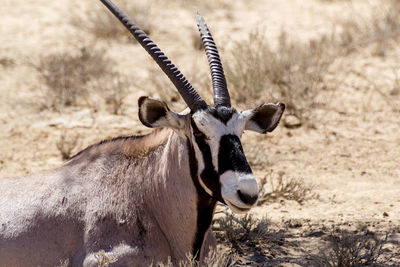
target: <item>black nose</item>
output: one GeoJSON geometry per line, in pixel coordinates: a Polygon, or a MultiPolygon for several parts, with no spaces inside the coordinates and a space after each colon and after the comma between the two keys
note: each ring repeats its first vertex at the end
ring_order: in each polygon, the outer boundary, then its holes
{"type": "Polygon", "coordinates": [[[239,190],[237,192],[239,197],[243,203],[250,205],[252,205],[257,201],[258,197],[258,195],[253,195],[253,196],[243,193],[239,190]]]}

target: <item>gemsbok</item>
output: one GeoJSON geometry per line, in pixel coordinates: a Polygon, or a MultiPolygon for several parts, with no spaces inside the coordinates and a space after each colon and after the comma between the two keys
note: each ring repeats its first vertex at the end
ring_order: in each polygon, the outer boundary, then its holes
{"type": "Polygon", "coordinates": [[[211,71],[215,105],[209,106],[179,71],[149,37],[109,0],[100,1],[121,21],[171,80],[188,106],[184,112],[175,113],[163,102],[145,97],[139,99],[139,119],[146,126],[156,129],[148,135],[140,136],[120,137],[90,146],[71,158],[60,167],[49,171],[24,177],[0,179],[0,266],[55,266],[67,259],[72,266],[98,266],[96,254],[103,250],[107,256],[117,259],[113,266],[144,266],[171,258],[175,264],[191,252],[201,261],[208,252],[216,246],[216,240],[210,228],[217,201],[227,205],[233,212],[247,212],[256,204],[258,196],[258,185],[244,154],[240,138],[245,129],[263,133],[271,132],[276,128],[285,108],[284,104],[264,104],[254,109],[240,112],[232,108],[223,69],[215,43],[202,17],[197,13],[196,19],[211,71]]]}

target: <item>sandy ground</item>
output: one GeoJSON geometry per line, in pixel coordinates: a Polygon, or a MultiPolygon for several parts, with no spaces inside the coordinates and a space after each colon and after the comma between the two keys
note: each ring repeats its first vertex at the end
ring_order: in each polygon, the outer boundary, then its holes
{"type": "MultiPolygon", "coordinates": [[[[243,136],[245,151],[251,151],[254,146],[262,144],[263,149],[256,152],[269,163],[254,166],[256,174],[262,176],[272,171],[276,173],[283,171],[286,177],[302,178],[305,184],[313,185],[318,197],[300,204],[294,201],[280,201],[256,208],[251,212],[259,217],[266,215],[277,228],[286,227],[288,240],[297,241],[296,245],[286,250],[287,255],[276,256],[276,264],[305,266],[302,260],[321,243],[321,239],[307,236],[305,232],[337,226],[356,227],[361,224],[370,227],[372,231],[382,233],[395,229],[386,253],[395,257],[400,265],[399,231],[400,215],[400,94],[390,94],[395,88],[395,75],[400,76],[400,47],[392,46],[382,58],[374,54],[372,45],[360,48],[345,57],[338,57],[329,69],[329,73],[324,79],[328,87],[318,94],[318,103],[309,126],[289,130],[282,126],[266,137],[248,133],[243,136]],[[295,229],[286,226],[294,220],[302,223],[295,229]]],[[[142,95],[158,96],[147,79],[155,65],[140,47],[131,43],[101,40],[70,23],[75,16],[84,16],[87,10],[98,8],[99,1],[60,0],[56,1],[32,0],[2,0],[0,11],[0,58],[12,63],[0,65],[0,177],[16,176],[55,167],[63,162],[56,145],[63,131],[70,136],[79,136],[76,152],[95,142],[115,136],[149,132],[137,120],[137,98],[142,95]],[[106,49],[107,55],[117,60],[116,71],[133,78],[134,82],[126,99],[122,115],[112,115],[102,106],[95,112],[89,107],[69,107],[60,112],[41,108],[46,87],[32,64],[37,64],[41,56],[61,51],[77,52],[81,47],[92,45],[106,49]]],[[[192,34],[197,33],[193,16],[194,10],[200,10],[205,17],[222,52],[227,51],[233,40],[240,40],[255,28],[264,29],[270,40],[275,40],[283,28],[291,36],[307,40],[329,32],[338,20],[379,7],[381,1],[300,1],[259,0],[248,3],[244,1],[219,1],[214,9],[211,0],[202,5],[197,1],[187,3],[185,8],[178,2],[165,3],[158,1],[151,7],[152,37],[184,73],[200,70],[207,75],[208,69],[205,55],[192,47],[192,34]]]]}

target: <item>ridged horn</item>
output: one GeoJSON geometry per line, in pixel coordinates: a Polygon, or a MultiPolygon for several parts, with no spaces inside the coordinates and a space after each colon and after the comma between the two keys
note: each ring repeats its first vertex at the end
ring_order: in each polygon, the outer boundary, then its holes
{"type": "Polygon", "coordinates": [[[146,33],[139,28],[136,24],[131,21],[129,17],[120,10],[114,3],[109,0],[100,0],[120,21],[131,33],[134,37],[140,44],[149,54],[173,83],[186,103],[192,111],[196,110],[200,108],[204,108],[208,105],[201,97],[185,77],[176,67],[165,55],[152,40],[148,37],[146,33]]]}
{"type": "Polygon", "coordinates": [[[198,12],[196,14],[196,20],[202,42],[205,49],[209,64],[211,72],[213,86],[214,96],[214,106],[221,105],[230,107],[231,103],[226,81],[225,76],[222,65],[217,48],[214,41],[212,36],[204,20],[198,12]]]}

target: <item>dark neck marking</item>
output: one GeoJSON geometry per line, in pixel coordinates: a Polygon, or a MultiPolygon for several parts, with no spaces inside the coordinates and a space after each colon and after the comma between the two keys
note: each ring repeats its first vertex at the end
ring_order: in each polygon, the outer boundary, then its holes
{"type": "Polygon", "coordinates": [[[187,142],[190,170],[191,176],[197,192],[197,220],[196,231],[194,241],[192,247],[192,253],[195,257],[196,260],[200,260],[200,254],[206,232],[210,228],[212,221],[214,210],[217,200],[208,195],[205,191],[201,186],[197,176],[198,170],[198,164],[195,155],[194,147],[193,147],[188,138],[187,142]]]}

